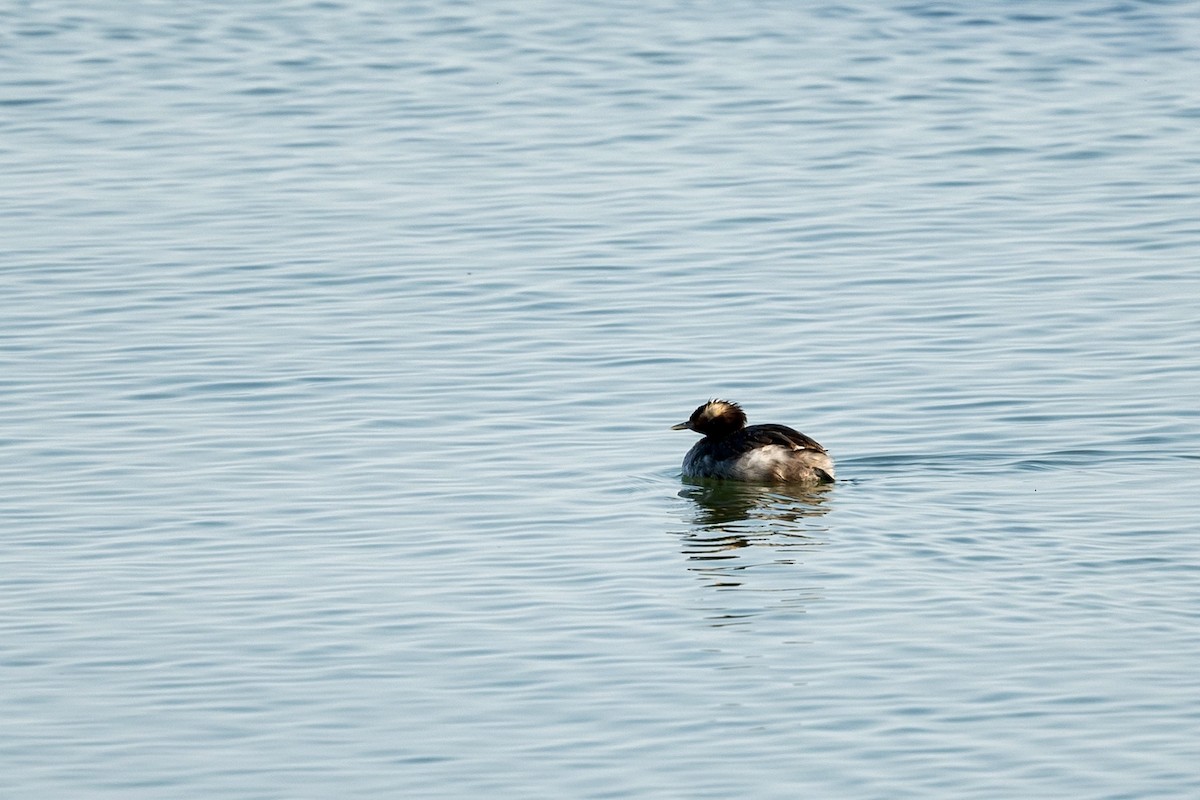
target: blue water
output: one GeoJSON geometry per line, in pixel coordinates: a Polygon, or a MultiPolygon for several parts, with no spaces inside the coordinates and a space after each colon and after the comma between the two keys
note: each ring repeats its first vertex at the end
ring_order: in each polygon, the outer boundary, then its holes
{"type": "Polygon", "coordinates": [[[1200,81],[1200,6],[1185,2],[726,4],[269,2],[139,3],[12,2],[0,14],[0,795],[18,797],[1143,798],[1200,797],[1200,81]],[[753,421],[791,424],[829,447],[842,481],[824,491],[686,485],[678,466],[695,435],[666,430],[711,395],[741,401],[753,421]]]}

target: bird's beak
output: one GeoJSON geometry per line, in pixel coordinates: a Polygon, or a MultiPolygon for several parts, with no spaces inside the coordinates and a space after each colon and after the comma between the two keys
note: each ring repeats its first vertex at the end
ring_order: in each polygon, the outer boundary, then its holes
{"type": "Polygon", "coordinates": [[[691,429],[692,427],[690,421],[686,422],[679,423],[670,427],[671,430],[678,430],[691,429]]]}

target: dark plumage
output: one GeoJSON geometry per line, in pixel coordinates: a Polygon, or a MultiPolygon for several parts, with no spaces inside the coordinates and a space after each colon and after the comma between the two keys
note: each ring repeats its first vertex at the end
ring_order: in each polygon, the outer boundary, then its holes
{"type": "Polygon", "coordinates": [[[746,414],[736,403],[714,399],[698,407],[686,422],[675,425],[672,429],[691,429],[705,436],[688,451],[683,463],[684,476],[699,478],[721,478],[753,482],[814,484],[834,481],[834,463],[823,447],[810,437],[787,426],[776,424],[746,425],[746,414]]]}

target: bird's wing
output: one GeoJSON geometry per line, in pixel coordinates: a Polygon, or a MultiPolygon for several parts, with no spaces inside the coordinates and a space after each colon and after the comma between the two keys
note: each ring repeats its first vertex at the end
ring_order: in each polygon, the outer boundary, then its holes
{"type": "Polygon", "coordinates": [[[817,442],[810,437],[785,425],[773,424],[762,424],[746,427],[742,432],[748,440],[756,445],[782,445],[797,449],[811,450],[824,453],[825,449],[817,442]]]}

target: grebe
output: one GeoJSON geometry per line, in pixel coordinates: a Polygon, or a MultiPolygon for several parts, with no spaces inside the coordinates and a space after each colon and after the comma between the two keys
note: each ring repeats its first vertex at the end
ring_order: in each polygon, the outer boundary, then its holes
{"type": "Polygon", "coordinates": [[[829,483],[835,480],[833,461],[822,446],[811,438],[787,426],[775,424],[746,425],[746,415],[737,403],[714,399],[698,407],[686,422],[672,426],[672,430],[689,429],[705,435],[688,452],[683,461],[684,477],[728,479],[751,482],[809,484],[829,483]]]}

